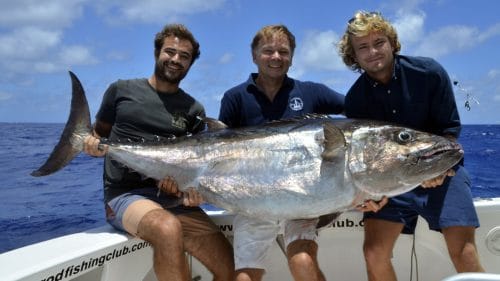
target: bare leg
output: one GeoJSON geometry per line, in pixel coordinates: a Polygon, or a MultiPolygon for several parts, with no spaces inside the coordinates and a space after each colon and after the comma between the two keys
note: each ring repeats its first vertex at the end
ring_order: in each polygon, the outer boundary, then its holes
{"type": "Polygon", "coordinates": [[[477,249],[475,243],[475,227],[464,227],[456,226],[454,227],[449,227],[442,230],[444,237],[446,241],[450,257],[454,265],[457,272],[484,272],[479,260],[477,249]]]}
{"type": "Polygon", "coordinates": [[[366,219],[364,226],[365,238],[363,248],[367,270],[368,280],[373,281],[395,281],[397,280],[395,272],[391,261],[393,248],[398,237],[404,225],[399,223],[376,219],[366,219]]]}
{"type": "Polygon", "coordinates": [[[156,276],[159,281],[185,281],[189,280],[189,274],[188,265],[184,253],[182,227],[176,216],[163,209],[159,205],[152,201],[148,200],[138,200],[131,204],[124,213],[123,223],[125,228],[128,232],[137,236],[151,243],[153,250],[153,265],[156,276]]]}
{"type": "Polygon", "coordinates": [[[186,237],[184,241],[184,245],[187,252],[198,259],[213,275],[213,281],[233,281],[235,277],[234,268],[233,251],[230,243],[222,233],[218,232],[206,235],[193,237],[186,237]]]}
{"type": "Polygon", "coordinates": [[[296,240],[289,244],[287,248],[287,254],[288,262],[292,275],[296,281],[308,280],[315,281],[324,281],[325,278],[319,267],[317,259],[318,246],[317,243],[311,240],[296,240]]]}
{"type": "Polygon", "coordinates": [[[264,269],[250,268],[243,268],[245,269],[240,269],[236,271],[236,281],[261,281],[265,271],[264,269]]]}

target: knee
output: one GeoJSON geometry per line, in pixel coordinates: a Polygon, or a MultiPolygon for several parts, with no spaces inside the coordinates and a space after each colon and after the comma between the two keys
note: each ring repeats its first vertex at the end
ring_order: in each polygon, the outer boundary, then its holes
{"type": "Polygon", "coordinates": [[[292,256],[289,257],[289,262],[290,266],[297,267],[308,267],[315,264],[314,261],[314,259],[309,254],[305,252],[300,252],[302,253],[297,253],[292,256]]]}
{"type": "Polygon", "coordinates": [[[150,216],[146,215],[146,218],[141,221],[139,230],[141,238],[148,240],[153,240],[149,242],[154,242],[154,240],[165,241],[178,242],[182,241],[182,226],[179,220],[173,215],[169,214],[162,210],[163,211],[152,211],[157,213],[150,216]]]}
{"type": "Polygon", "coordinates": [[[155,230],[156,228],[158,232],[161,236],[166,237],[182,237],[182,226],[180,222],[175,216],[169,215],[167,216],[166,216],[161,220],[156,221],[154,224],[155,230]]]}
{"type": "Polygon", "coordinates": [[[455,261],[458,264],[460,264],[467,267],[467,265],[475,264],[479,263],[478,260],[478,255],[476,247],[474,243],[469,242],[464,244],[463,248],[460,249],[460,251],[451,251],[450,253],[451,259],[455,261]]]}
{"type": "Polygon", "coordinates": [[[313,241],[305,240],[298,240],[293,242],[288,246],[287,251],[288,261],[290,266],[299,266],[301,267],[315,265],[316,261],[317,248],[317,244],[313,241]]]}
{"type": "Polygon", "coordinates": [[[393,250],[391,249],[386,249],[380,245],[365,242],[363,245],[363,252],[365,260],[368,265],[377,263],[378,262],[390,260],[390,255],[389,253],[393,250]]]}

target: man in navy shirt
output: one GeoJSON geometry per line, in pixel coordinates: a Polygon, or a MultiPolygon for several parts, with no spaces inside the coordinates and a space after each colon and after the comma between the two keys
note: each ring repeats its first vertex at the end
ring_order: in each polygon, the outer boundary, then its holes
{"type": "MultiPolygon", "coordinates": [[[[345,106],[346,116],[350,118],[365,118],[390,121],[457,140],[460,132],[461,125],[449,77],[441,65],[431,58],[402,56],[398,54],[401,47],[395,29],[378,13],[357,12],[349,22],[346,31],[339,44],[339,51],[345,64],[352,69],[362,73],[346,95],[345,106]]],[[[423,182],[420,187],[402,195],[390,198],[386,206],[379,211],[365,213],[365,233],[364,252],[369,280],[397,280],[391,261],[392,249],[400,233],[413,233],[419,215],[426,219],[431,229],[442,232],[446,241],[451,259],[458,272],[472,272],[483,271],[479,260],[474,237],[475,229],[479,224],[472,200],[469,176],[461,163],[448,172],[436,178],[423,182]]],[[[378,204],[373,201],[369,204],[378,204]]]]}
{"type": "MultiPolygon", "coordinates": [[[[230,127],[237,127],[257,125],[274,120],[293,118],[309,113],[342,114],[344,96],[321,84],[310,82],[303,82],[288,77],[287,73],[292,61],[293,54],[295,47],[295,38],[284,25],[273,25],[265,27],[258,31],[251,44],[253,60],[258,68],[258,73],[252,73],[247,81],[227,91],[222,99],[219,119],[230,127]]],[[[318,219],[300,220],[281,222],[269,220],[265,218],[251,218],[236,214],[234,222],[234,246],[237,280],[261,280],[265,270],[265,261],[266,255],[282,226],[284,227],[284,236],[287,257],[291,272],[295,280],[321,280],[325,279],[318,265],[317,259],[316,228],[318,219]]]]}

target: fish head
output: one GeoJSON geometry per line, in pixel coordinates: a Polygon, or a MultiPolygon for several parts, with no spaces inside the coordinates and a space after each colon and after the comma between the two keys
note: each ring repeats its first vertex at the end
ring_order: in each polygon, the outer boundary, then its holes
{"type": "Polygon", "coordinates": [[[416,187],[426,180],[436,177],[451,168],[462,159],[464,151],[459,144],[444,137],[403,127],[385,125],[372,127],[361,127],[353,131],[348,158],[348,166],[352,181],[358,188],[369,194],[377,197],[384,196],[395,196],[406,192],[416,187]]]}

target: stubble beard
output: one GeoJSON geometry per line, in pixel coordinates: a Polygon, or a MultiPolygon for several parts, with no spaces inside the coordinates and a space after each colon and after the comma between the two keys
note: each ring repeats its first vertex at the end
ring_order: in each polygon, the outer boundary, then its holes
{"type": "Polygon", "coordinates": [[[166,64],[157,61],[155,65],[155,75],[158,80],[174,84],[179,84],[186,75],[188,71],[183,69],[178,71],[183,71],[181,72],[173,72],[169,70],[166,64]]]}

